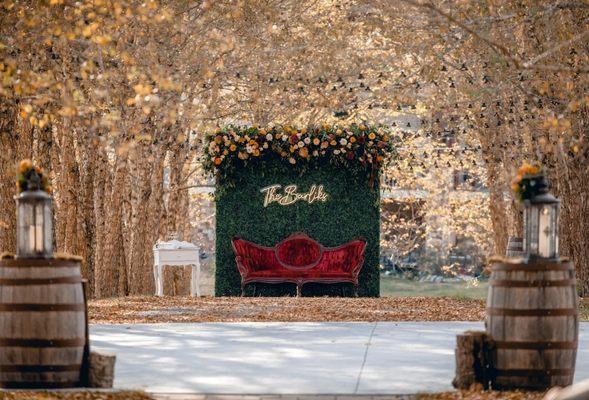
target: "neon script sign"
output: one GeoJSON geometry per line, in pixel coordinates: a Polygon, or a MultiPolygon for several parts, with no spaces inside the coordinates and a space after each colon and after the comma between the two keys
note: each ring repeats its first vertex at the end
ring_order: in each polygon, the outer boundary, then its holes
{"type": "Polygon", "coordinates": [[[260,192],[264,194],[264,207],[268,207],[271,203],[276,203],[283,206],[291,205],[299,201],[303,201],[311,204],[317,202],[326,202],[328,198],[328,194],[324,190],[323,185],[312,185],[308,192],[298,192],[298,186],[294,184],[286,186],[281,190],[282,186],[279,184],[274,184],[261,189],[260,192]]]}

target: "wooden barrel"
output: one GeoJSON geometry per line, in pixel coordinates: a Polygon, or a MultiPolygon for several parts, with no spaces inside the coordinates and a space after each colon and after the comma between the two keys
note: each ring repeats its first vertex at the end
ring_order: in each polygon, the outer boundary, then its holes
{"type": "Polygon", "coordinates": [[[520,238],[511,236],[508,238],[508,242],[506,252],[506,257],[522,257],[523,255],[523,238],[520,238]]]}
{"type": "Polygon", "coordinates": [[[86,309],[79,262],[75,261],[55,260],[12,259],[0,261],[0,388],[63,388],[80,386],[81,369],[87,332],[86,309]]]}
{"type": "Polygon", "coordinates": [[[492,369],[492,384],[494,389],[512,389],[543,390],[555,386],[567,386],[573,383],[579,329],[578,306],[574,267],[571,262],[542,262],[518,263],[504,262],[492,264],[487,303],[486,330],[492,341],[490,356],[492,369]]]}

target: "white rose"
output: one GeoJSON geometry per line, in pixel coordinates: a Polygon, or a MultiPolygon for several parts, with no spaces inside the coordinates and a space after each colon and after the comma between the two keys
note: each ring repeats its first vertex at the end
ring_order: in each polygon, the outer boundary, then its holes
{"type": "Polygon", "coordinates": [[[296,161],[292,156],[291,158],[290,156],[289,161],[291,164],[295,164],[296,162],[296,161]]]}
{"type": "Polygon", "coordinates": [[[264,149],[267,149],[268,147],[268,143],[264,143],[263,146],[264,149]]]}
{"type": "Polygon", "coordinates": [[[287,136],[283,134],[282,136],[282,140],[285,141],[288,139],[287,136]]]}
{"type": "Polygon", "coordinates": [[[270,133],[269,132],[266,136],[266,140],[269,141],[271,141],[273,139],[273,135],[270,133]]]}
{"type": "Polygon", "coordinates": [[[332,152],[336,155],[340,154],[340,150],[335,150],[332,152]]]}
{"type": "Polygon", "coordinates": [[[347,140],[345,138],[341,138],[343,139],[340,139],[340,143],[343,147],[344,146],[347,144],[347,140]]]}
{"type": "Polygon", "coordinates": [[[311,141],[309,137],[308,137],[304,139],[304,141],[306,144],[310,144],[311,141]]]}
{"type": "Polygon", "coordinates": [[[314,155],[312,156],[318,156],[319,154],[320,153],[316,150],[314,150],[312,154],[314,155]]]}
{"type": "Polygon", "coordinates": [[[304,145],[303,141],[299,141],[298,143],[298,147],[300,148],[304,147],[304,145]]]}
{"type": "Polygon", "coordinates": [[[246,150],[248,154],[249,153],[251,154],[253,150],[251,146],[247,145],[249,146],[246,146],[246,150]]]}

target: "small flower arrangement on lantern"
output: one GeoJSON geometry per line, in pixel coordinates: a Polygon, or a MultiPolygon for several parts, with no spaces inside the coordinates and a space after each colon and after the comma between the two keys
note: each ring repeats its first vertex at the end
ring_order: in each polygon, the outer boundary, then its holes
{"type": "Polygon", "coordinates": [[[304,170],[314,165],[330,164],[347,168],[366,171],[372,180],[380,169],[388,163],[394,155],[394,149],[392,137],[385,128],[360,124],[353,124],[348,127],[326,125],[304,128],[297,128],[289,126],[281,126],[264,128],[228,126],[206,136],[205,143],[204,168],[221,178],[236,167],[269,159],[280,159],[290,164],[295,169],[304,170]]]}
{"type": "Polygon", "coordinates": [[[541,167],[525,163],[519,169],[516,177],[511,186],[513,193],[520,202],[524,202],[526,200],[530,200],[542,193],[547,188],[547,184],[544,176],[541,167]]]}
{"type": "Polygon", "coordinates": [[[51,188],[49,180],[41,167],[35,166],[33,165],[32,161],[28,159],[24,159],[19,163],[17,171],[17,189],[19,194],[30,189],[31,184],[31,180],[39,180],[39,187],[38,189],[51,194],[51,188]]]}

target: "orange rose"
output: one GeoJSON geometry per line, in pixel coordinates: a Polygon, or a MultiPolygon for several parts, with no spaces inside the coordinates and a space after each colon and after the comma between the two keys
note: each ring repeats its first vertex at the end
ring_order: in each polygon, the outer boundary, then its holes
{"type": "Polygon", "coordinates": [[[33,167],[32,161],[29,159],[25,159],[21,161],[19,165],[19,171],[20,173],[24,173],[25,172],[33,167]]]}

